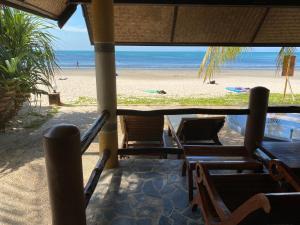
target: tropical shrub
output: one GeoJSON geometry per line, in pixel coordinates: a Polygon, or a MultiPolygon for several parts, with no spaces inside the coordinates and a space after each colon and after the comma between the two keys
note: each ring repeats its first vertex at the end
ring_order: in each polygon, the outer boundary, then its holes
{"type": "MultiPolygon", "coordinates": [[[[55,72],[58,68],[55,57],[55,53],[52,45],[55,38],[49,33],[49,28],[52,28],[52,25],[48,23],[43,19],[24,12],[6,7],[0,7],[0,114],[6,120],[11,116],[3,116],[5,115],[13,115],[30,96],[30,94],[38,95],[45,94],[52,88],[52,84],[55,72]],[[1,101],[8,104],[8,97],[12,98],[9,100],[10,105],[14,100],[14,106],[12,110],[9,106],[5,112],[1,111],[1,101]],[[10,96],[7,96],[7,92],[9,92],[10,96]]],[[[2,108],[5,108],[3,103],[2,108]]],[[[0,124],[1,122],[1,116],[0,117],[0,124]]]]}

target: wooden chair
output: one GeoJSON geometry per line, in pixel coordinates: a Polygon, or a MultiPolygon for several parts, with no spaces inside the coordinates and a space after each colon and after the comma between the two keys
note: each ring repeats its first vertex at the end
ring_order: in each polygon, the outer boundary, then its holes
{"type": "Polygon", "coordinates": [[[220,170],[234,170],[240,172],[244,170],[248,170],[256,172],[260,172],[264,169],[263,163],[259,161],[253,156],[249,156],[245,146],[209,146],[205,145],[201,146],[188,146],[187,144],[184,148],[184,152],[185,158],[182,169],[182,175],[185,176],[187,171],[188,186],[189,200],[192,201],[193,197],[194,184],[193,177],[193,171],[195,170],[197,162],[204,163],[212,168],[220,170]]]}
{"type": "Polygon", "coordinates": [[[120,116],[121,128],[124,135],[122,143],[122,148],[137,147],[164,147],[165,145],[163,130],[164,128],[164,116],[120,116]]]}
{"type": "Polygon", "coordinates": [[[185,175],[188,170],[188,180],[189,200],[193,200],[193,191],[194,187],[193,176],[193,172],[198,161],[200,162],[209,164],[219,169],[234,170],[238,170],[235,172],[241,172],[244,170],[251,170],[248,172],[261,172],[263,169],[263,164],[259,161],[257,159],[254,152],[258,145],[262,142],[264,134],[266,116],[268,105],[268,100],[269,90],[263,87],[256,87],[251,89],[249,99],[249,113],[247,117],[244,142],[244,146],[192,146],[184,145],[183,147],[185,160],[182,169],[182,175],[185,175]]]}
{"type": "Polygon", "coordinates": [[[182,118],[182,119],[177,132],[177,135],[182,143],[185,144],[210,144],[221,145],[218,135],[219,132],[224,125],[225,121],[225,116],[219,117],[196,118],[182,118]]]}
{"type": "Polygon", "coordinates": [[[194,199],[194,204],[199,205],[206,225],[251,225],[280,224],[300,224],[300,215],[299,211],[300,205],[300,181],[285,164],[277,160],[271,160],[269,163],[269,173],[236,174],[222,175],[212,175],[206,164],[197,163],[196,168],[196,174],[195,178],[197,186],[198,194],[194,199]]]}

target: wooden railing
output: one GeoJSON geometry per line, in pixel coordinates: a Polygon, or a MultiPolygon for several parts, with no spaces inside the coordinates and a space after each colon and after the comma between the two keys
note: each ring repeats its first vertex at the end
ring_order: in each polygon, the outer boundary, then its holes
{"type": "MultiPolygon", "coordinates": [[[[170,115],[193,114],[197,114],[218,115],[247,115],[250,113],[250,109],[246,108],[186,108],[182,109],[178,108],[180,109],[170,109],[148,110],[142,110],[122,109],[118,109],[117,111],[117,115],[124,115],[145,116],[149,116],[170,115]]],[[[267,110],[268,113],[300,113],[300,106],[269,106],[267,110]]]]}
{"type": "Polygon", "coordinates": [[[103,112],[96,120],[88,130],[82,135],[81,140],[80,146],[81,148],[81,152],[83,155],[88,148],[91,143],[100,131],[109,117],[109,112],[107,111],[103,111],[103,112]]]}
{"type": "Polygon", "coordinates": [[[88,180],[84,188],[83,185],[82,156],[94,139],[102,129],[109,117],[109,113],[107,111],[103,111],[90,128],[80,137],[79,129],[75,125],[65,124],[55,126],[48,130],[44,135],[44,144],[49,191],[52,214],[52,224],[55,225],[74,224],[81,225],[86,225],[85,207],[87,207],[101,175],[106,163],[110,156],[110,150],[108,149],[104,150],[102,158],[99,159],[88,180]]]}
{"type": "MultiPolygon", "coordinates": [[[[111,154],[109,149],[104,150],[102,158],[98,160],[97,164],[91,174],[85,187],[83,187],[82,156],[105,124],[109,117],[109,113],[105,110],[100,116],[81,138],[79,130],[76,126],[63,124],[50,128],[44,135],[44,145],[49,189],[52,214],[52,225],[58,225],[71,224],[86,225],[85,209],[88,205],[105,165],[111,154]]],[[[256,146],[257,140],[262,138],[263,134],[263,125],[265,119],[266,113],[300,113],[300,107],[296,106],[277,106],[267,107],[267,101],[268,93],[266,89],[262,88],[256,88],[250,96],[249,105],[249,109],[242,109],[232,108],[228,109],[208,108],[163,109],[159,110],[143,111],[124,109],[117,110],[117,115],[155,116],[160,115],[199,114],[226,115],[249,115],[249,136],[244,138],[248,140],[248,144],[252,149],[256,146]]],[[[175,140],[177,144],[177,148],[149,148],[119,149],[118,154],[133,155],[147,153],[174,154],[181,154],[183,147],[175,134],[175,140]]]]}
{"type": "Polygon", "coordinates": [[[245,115],[249,114],[250,110],[247,108],[248,109],[234,108],[183,108],[179,109],[168,109],[150,110],[144,111],[140,110],[124,109],[118,109],[117,111],[117,115],[125,115],[144,116],[149,116],[170,115],[191,114],[202,114],[223,115],[245,115]]]}

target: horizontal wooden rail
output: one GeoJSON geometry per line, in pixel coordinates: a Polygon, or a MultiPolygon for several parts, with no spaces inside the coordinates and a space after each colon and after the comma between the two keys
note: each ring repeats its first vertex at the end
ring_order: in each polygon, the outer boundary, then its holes
{"type": "Polygon", "coordinates": [[[269,106],[268,109],[268,113],[300,113],[300,106],[269,106]]]}
{"type": "Polygon", "coordinates": [[[99,159],[94,169],[91,174],[89,179],[84,189],[85,199],[85,207],[87,207],[94,191],[96,187],[103,170],[104,170],[105,165],[110,156],[110,151],[108,150],[104,150],[102,158],[103,159],[99,159]]]}
{"type": "Polygon", "coordinates": [[[121,155],[135,155],[154,154],[162,154],[160,155],[169,154],[182,154],[183,152],[183,150],[179,148],[171,147],[141,147],[139,148],[122,148],[118,150],[118,154],[121,155]]]}
{"type": "Polygon", "coordinates": [[[226,108],[183,108],[181,109],[168,109],[152,110],[144,111],[140,110],[124,109],[118,109],[117,111],[117,115],[125,115],[146,116],[151,116],[166,115],[170,115],[191,114],[202,114],[223,115],[246,115],[250,113],[249,109],[233,108],[232,109],[226,108]]]}
{"type": "MultiPolygon", "coordinates": [[[[222,115],[247,115],[251,112],[250,111],[249,109],[241,108],[184,108],[180,109],[170,109],[148,110],[142,110],[122,109],[118,109],[117,111],[117,115],[125,115],[144,116],[148,116],[169,115],[192,114],[201,114],[222,115]]],[[[300,113],[300,106],[269,106],[267,112],[270,113],[300,113]]]]}
{"type": "Polygon", "coordinates": [[[82,136],[80,140],[80,144],[81,152],[83,155],[87,149],[90,145],[91,143],[97,135],[106,122],[110,115],[108,111],[104,110],[102,113],[96,120],[92,125],[82,136]]]}

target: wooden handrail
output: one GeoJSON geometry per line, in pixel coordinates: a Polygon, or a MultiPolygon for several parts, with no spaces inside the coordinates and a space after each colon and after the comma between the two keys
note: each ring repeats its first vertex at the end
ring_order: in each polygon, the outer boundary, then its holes
{"type": "Polygon", "coordinates": [[[106,163],[110,156],[110,151],[108,150],[104,150],[103,153],[102,159],[99,159],[95,167],[92,172],[88,181],[84,189],[85,201],[85,207],[87,207],[94,191],[97,185],[99,179],[104,169],[106,163]]]}
{"type": "Polygon", "coordinates": [[[192,114],[202,114],[223,115],[246,115],[250,113],[249,109],[236,108],[228,109],[230,108],[225,109],[221,108],[184,108],[180,109],[168,109],[150,110],[144,111],[140,110],[124,109],[118,109],[117,111],[117,115],[125,115],[146,116],[150,116],[169,115],[192,114]]]}
{"type": "Polygon", "coordinates": [[[270,106],[269,105],[267,113],[268,112],[269,113],[300,113],[300,106],[270,106]]]}
{"type": "Polygon", "coordinates": [[[84,154],[86,150],[87,150],[91,143],[97,135],[106,122],[110,115],[108,111],[104,110],[102,113],[96,120],[92,125],[82,136],[80,140],[80,144],[81,154],[84,154]]]}
{"type": "MultiPolygon", "coordinates": [[[[122,109],[118,109],[117,111],[117,115],[125,115],[146,116],[170,115],[191,114],[201,114],[222,115],[247,115],[251,112],[250,111],[249,109],[241,108],[185,108],[181,109],[170,109],[148,110],[142,110],[122,109]]],[[[270,113],[300,113],[300,106],[269,106],[267,112],[270,113]]]]}

